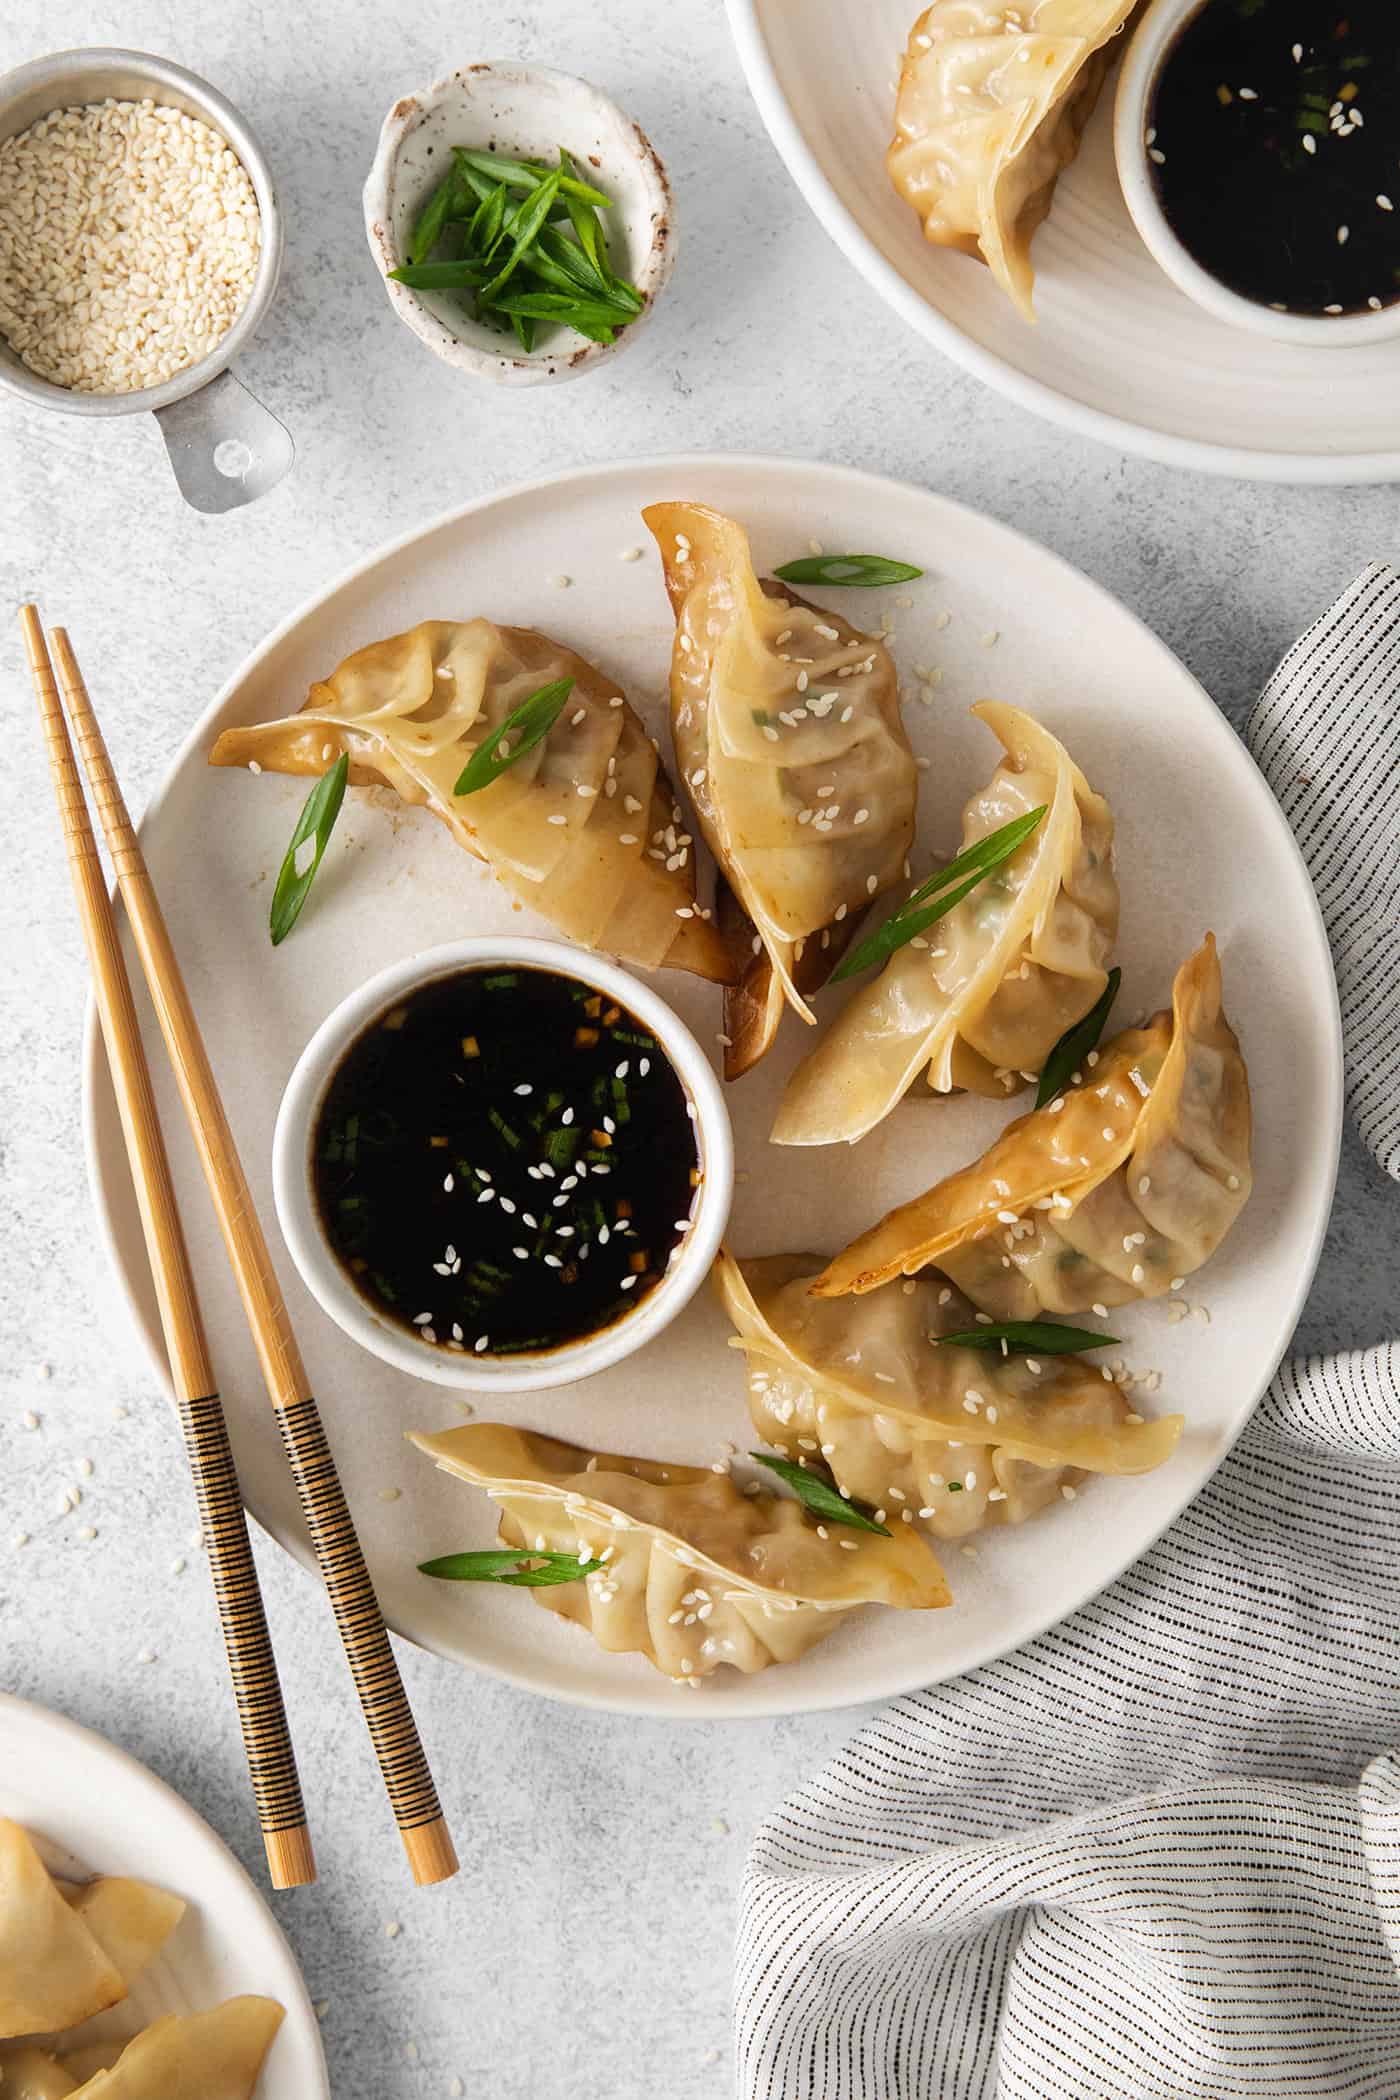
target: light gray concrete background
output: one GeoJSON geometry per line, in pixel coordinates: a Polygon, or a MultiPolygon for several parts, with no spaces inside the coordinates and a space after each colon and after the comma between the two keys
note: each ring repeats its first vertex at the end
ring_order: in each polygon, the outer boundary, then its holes
{"type": "MultiPolygon", "coordinates": [[[[487,8],[446,0],[390,8],[355,0],[276,8],[260,0],[13,0],[0,17],[0,66],[73,44],[124,43],[169,55],[218,83],[258,128],[281,182],[289,249],[277,307],[242,370],[297,438],[296,470],[275,494],[227,519],[200,519],[179,501],[154,423],[68,421],[0,400],[0,702],[6,725],[0,851],[0,1330],[0,1683],[102,1730],[172,1782],[258,1871],[259,1853],[174,1424],[107,1270],[90,1211],[79,1122],[79,1043],[87,979],[11,610],[31,593],[72,626],[101,682],[105,721],[135,806],[155,787],[173,743],[262,634],[349,562],[428,515],[511,479],[642,452],[723,447],[832,458],[918,480],[1014,522],[1114,590],[1178,651],[1237,723],[1283,646],[1365,560],[1397,553],[1397,494],[1391,489],[1296,491],[1205,479],[1129,460],[1031,419],[938,358],[886,312],[820,231],[769,147],[741,79],[717,0],[545,0],[487,8]],[[506,396],[453,378],[391,316],[362,239],[358,191],[392,98],[457,62],[529,55],[595,79],[640,119],[669,163],[679,200],[679,269],[647,345],[579,384],[506,396]],[[81,1512],[99,1536],[85,1543],[57,1503],[85,1455],[96,1465],[81,1512]]],[[[265,1541],[258,1554],[314,1812],[321,1883],[275,1903],[319,2001],[335,2090],[345,2100],[445,2094],[454,2075],[483,2100],[708,2100],[727,2091],[731,1927],[745,1841],[756,1819],[846,1736],[855,1716],[681,1729],[563,1709],[404,1650],[406,1682],[430,1729],[465,1870],[450,1888],[415,1896],[407,1885],[326,1610],[313,1581],[265,1541]]],[[[1348,1134],[1335,1218],[1299,1345],[1369,1343],[1393,1324],[1396,1194],[1348,1134]]]]}

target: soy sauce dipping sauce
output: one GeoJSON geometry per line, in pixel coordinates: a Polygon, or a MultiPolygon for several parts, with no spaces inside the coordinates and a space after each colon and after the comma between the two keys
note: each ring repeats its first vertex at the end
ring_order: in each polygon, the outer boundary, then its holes
{"type": "Polygon", "coordinates": [[[686,1232],[702,1175],[690,1102],[682,1083],[650,1031],[616,1000],[560,973],[527,967],[469,969],[432,980],[375,1020],[348,1049],[323,1098],[311,1140],[315,1202],[331,1246],[369,1304],[431,1346],[483,1355],[546,1351],[612,1326],[657,1287],[686,1232]]]}
{"type": "Polygon", "coordinates": [[[1208,0],[1179,36],[1164,64],[1149,121],[1148,146],[1159,202],[1178,237],[1202,267],[1233,291],[1277,310],[1316,315],[1380,310],[1400,300],[1400,73],[1400,8],[1395,0],[1208,0]]]}

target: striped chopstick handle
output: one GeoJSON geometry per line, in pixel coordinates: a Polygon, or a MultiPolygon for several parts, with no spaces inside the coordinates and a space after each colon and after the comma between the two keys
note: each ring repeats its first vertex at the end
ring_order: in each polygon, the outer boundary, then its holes
{"type": "Polygon", "coordinates": [[[302,1793],[286,1727],[283,1705],[232,1452],[218,1394],[177,1398],[204,1538],[210,1550],[212,1577],[259,1816],[266,1833],[293,1831],[307,1823],[302,1793]]]}
{"type": "Polygon", "coordinates": [[[272,1883],[280,1889],[314,1882],[316,1869],[273,1653],[252,1561],[234,1464],[213,1384],[206,1340],[124,958],[41,622],[32,604],[21,609],[20,622],[38,703],[117,1107],[122,1126],[197,1503],[204,1521],[223,1640],[272,1883]]]}
{"type": "Polygon", "coordinates": [[[68,712],[105,831],[153,1002],[170,1057],[308,1526],[412,1872],[419,1885],[449,1878],[458,1865],[355,1532],[325,1439],[269,1252],[174,948],[92,706],[66,632],[54,629],[54,647],[68,712]]]}
{"type": "Polygon", "coordinates": [[[396,1819],[416,1878],[420,1883],[448,1877],[457,1867],[435,1788],[315,1402],[310,1396],[277,1407],[275,1412],[300,1499],[396,1819]]]}

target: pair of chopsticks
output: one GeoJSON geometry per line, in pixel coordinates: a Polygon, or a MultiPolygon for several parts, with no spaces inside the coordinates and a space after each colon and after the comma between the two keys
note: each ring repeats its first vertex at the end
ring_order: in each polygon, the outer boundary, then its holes
{"type": "MultiPolygon", "coordinates": [[[[212,1071],[157,898],[67,634],[55,627],[51,638],[62,692],[265,1380],[411,1870],[420,1885],[449,1878],[458,1864],[212,1071]]],[[[301,1790],[222,1409],[217,1392],[121,945],[44,631],[35,606],[26,604],[19,616],[43,725],[76,896],[93,970],[95,995],[145,1235],[187,1451],[208,1547],[220,1619],[272,1883],[278,1889],[314,1882],[316,1870],[301,1790]]]]}

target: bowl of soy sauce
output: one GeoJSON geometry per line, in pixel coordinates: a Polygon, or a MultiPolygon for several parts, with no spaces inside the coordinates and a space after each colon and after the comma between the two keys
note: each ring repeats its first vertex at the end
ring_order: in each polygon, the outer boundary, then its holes
{"type": "Polygon", "coordinates": [[[720,1086],[700,1045],[661,998],[612,963],[564,944],[524,939],[468,939],[405,961],[371,980],[328,1016],[297,1062],[278,1113],[273,1152],[274,1193],[281,1226],[299,1272],[325,1311],[356,1341],[410,1375],[473,1390],[540,1389],[590,1376],[635,1351],[667,1325],[705,1280],[727,1221],[733,1182],[732,1136],[720,1086]]]}
{"type": "Polygon", "coordinates": [[[1221,320],[1279,340],[1315,346],[1361,345],[1400,334],[1400,167],[1394,146],[1400,119],[1400,12],[1392,0],[1153,0],[1134,33],[1120,76],[1115,113],[1115,153],[1124,196],[1135,224],[1154,259],[1183,292],[1221,320]]]}

